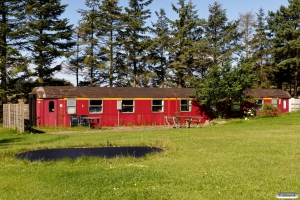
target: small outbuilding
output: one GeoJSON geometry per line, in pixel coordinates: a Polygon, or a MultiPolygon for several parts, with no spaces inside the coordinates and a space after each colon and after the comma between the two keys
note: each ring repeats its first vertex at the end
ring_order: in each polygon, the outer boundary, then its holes
{"type": "Polygon", "coordinates": [[[291,99],[291,95],[287,92],[279,89],[252,89],[247,91],[247,95],[251,96],[253,99],[254,108],[260,110],[264,104],[272,104],[281,110],[282,114],[283,113],[289,112],[289,100],[291,99]]]}

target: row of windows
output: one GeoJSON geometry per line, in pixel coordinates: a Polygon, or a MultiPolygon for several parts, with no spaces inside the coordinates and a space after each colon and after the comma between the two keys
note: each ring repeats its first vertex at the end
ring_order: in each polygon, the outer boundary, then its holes
{"type": "MultiPolygon", "coordinates": [[[[240,111],[241,107],[241,103],[238,101],[232,101],[231,104],[231,110],[234,111],[240,111]]],[[[263,105],[263,99],[256,99],[254,102],[254,109],[258,110],[262,109],[263,105]]],[[[277,99],[275,98],[274,97],[271,101],[272,104],[277,107],[277,99]]],[[[216,109],[216,105],[214,104],[212,105],[210,105],[210,110],[212,110],[212,111],[216,109]]],[[[286,102],[284,99],[283,104],[283,108],[286,109],[286,102]]]]}
{"type": "MultiPolygon", "coordinates": [[[[99,99],[95,100],[89,100],[89,113],[102,113],[103,111],[103,101],[99,99]]],[[[133,113],[135,109],[135,101],[133,100],[121,100],[120,103],[120,111],[126,113],[133,113]]],[[[164,100],[158,99],[154,100],[152,100],[152,112],[164,112],[164,100]]],[[[187,99],[181,99],[180,102],[180,111],[183,112],[187,112],[191,111],[191,100],[187,99]]],[[[74,99],[68,99],[67,102],[67,113],[70,114],[75,114],[76,112],[76,100],[74,99]]],[[[49,106],[50,108],[50,103],[49,106]]]]}

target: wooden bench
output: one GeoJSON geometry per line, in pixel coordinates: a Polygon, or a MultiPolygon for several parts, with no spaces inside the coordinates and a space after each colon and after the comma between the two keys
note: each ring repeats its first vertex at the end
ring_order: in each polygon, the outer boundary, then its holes
{"type": "Polygon", "coordinates": [[[194,116],[196,117],[190,116],[188,117],[182,116],[182,119],[183,117],[186,123],[186,128],[190,128],[190,124],[193,123],[195,123],[197,128],[198,128],[201,123],[201,121],[202,117],[198,117],[194,116]]]}
{"type": "Polygon", "coordinates": [[[201,119],[203,118],[191,118],[191,123],[195,123],[197,128],[198,128],[201,123],[201,119]]]}

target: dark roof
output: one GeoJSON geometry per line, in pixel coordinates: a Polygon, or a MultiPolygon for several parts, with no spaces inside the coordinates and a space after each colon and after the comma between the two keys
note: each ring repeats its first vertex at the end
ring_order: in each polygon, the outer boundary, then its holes
{"type": "Polygon", "coordinates": [[[192,88],[144,88],[122,87],[84,87],[62,86],[51,86],[47,87],[36,87],[32,90],[31,94],[36,94],[36,98],[188,98],[196,91],[192,88]]]}
{"type": "Polygon", "coordinates": [[[279,89],[249,89],[251,90],[247,90],[246,93],[247,94],[251,97],[256,98],[291,98],[291,95],[289,93],[279,89]]]}

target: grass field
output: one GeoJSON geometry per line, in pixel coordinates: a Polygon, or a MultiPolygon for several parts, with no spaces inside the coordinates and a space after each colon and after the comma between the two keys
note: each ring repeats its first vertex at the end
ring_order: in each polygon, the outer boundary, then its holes
{"type": "Polygon", "coordinates": [[[207,126],[202,128],[157,130],[121,132],[102,132],[96,129],[94,133],[74,134],[19,134],[12,130],[0,128],[0,199],[141,199],[205,199],[209,200],[214,199],[276,199],[276,192],[300,192],[300,111],[271,118],[256,118],[245,121],[241,120],[233,120],[224,125],[207,126]],[[166,149],[163,153],[148,155],[142,158],[120,157],[111,159],[83,157],[75,160],[65,159],[59,161],[41,162],[31,162],[15,158],[16,154],[23,151],[38,149],[62,147],[78,147],[87,146],[91,147],[108,146],[154,146],[166,149]]]}

